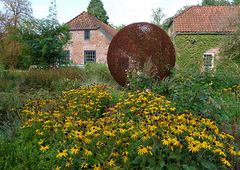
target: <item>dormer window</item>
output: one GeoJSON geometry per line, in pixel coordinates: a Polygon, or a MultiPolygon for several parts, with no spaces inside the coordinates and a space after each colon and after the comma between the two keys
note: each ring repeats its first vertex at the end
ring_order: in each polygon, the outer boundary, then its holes
{"type": "Polygon", "coordinates": [[[204,53],[203,56],[203,66],[205,70],[212,70],[214,67],[214,53],[204,53]]]}
{"type": "Polygon", "coordinates": [[[84,40],[89,40],[90,38],[90,30],[84,30],[84,40]]]}

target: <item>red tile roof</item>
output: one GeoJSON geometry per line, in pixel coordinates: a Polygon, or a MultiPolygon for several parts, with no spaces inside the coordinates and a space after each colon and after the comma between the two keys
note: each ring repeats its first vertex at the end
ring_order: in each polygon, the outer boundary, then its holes
{"type": "Polygon", "coordinates": [[[97,29],[101,28],[102,29],[113,37],[117,32],[117,30],[116,30],[110,26],[97,19],[96,17],[92,16],[86,12],[85,11],[83,12],[68,22],[67,23],[68,26],[69,24],[70,30],[76,30],[93,29],[97,29]]]}
{"type": "Polygon", "coordinates": [[[237,21],[236,16],[240,17],[240,6],[192,6],[180,14],[175,17],[174,16],[173,22],[175,26],[176,33],[221,33],[234,32],[237,30],[237,26],[236,21],[237,21]]]}

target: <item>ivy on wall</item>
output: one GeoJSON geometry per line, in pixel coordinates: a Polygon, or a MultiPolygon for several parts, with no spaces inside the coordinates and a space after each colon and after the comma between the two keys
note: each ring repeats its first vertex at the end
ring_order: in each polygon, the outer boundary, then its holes
{"type": "Polygon", "coordinates": [[[177,65],[179,69],[183,69],[196,68],[196,71],[200,69],[202,65],[203,59],[202,57],[204,52],[208,50],[213,48],[220,47],[222,42],[224,41],[225,35],[177,35],[174,41],[176,47],[177,55],[177,65]]]}

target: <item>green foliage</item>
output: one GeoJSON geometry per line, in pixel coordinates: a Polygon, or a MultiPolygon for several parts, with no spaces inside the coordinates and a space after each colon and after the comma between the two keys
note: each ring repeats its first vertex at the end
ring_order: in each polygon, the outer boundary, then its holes
{"type": "Polygon", "coordinates": [[[31,21],[27,27],[21,27],[19,30],[20,41],[26,46],[25,53],[26,56],[31,56],[31,63],[35,65],[43,66],[45,67],[54,66],[65,63],[65,53],[63,48],[66,45],[70,38],[70,34],[67,26],[56,23],[52,20],[44,19],[40,20],[36,19],[31,21]]]}
{"type": "Polygon", "coordinates": [[[230,2],[227,0],[203,0],[202,3],[203,6],[214,5],[230,5],[230,2]]]}
{"type": "Polygon", "coordinates": [[[34,89],[32,90],[39,89],[44,89],[56,91],[61,90],[62,90],[70,85],[67,83],[76,82],[82,83],[85,79],[85,74],[83,70],[79,68],[71,67],[62,67],[64,68],[54,69],[35,69],[31,70],[25,74],[24,79],[20,85],[20,91],[27,91],[30,89],[34,89]]]}
{"type": "Polygon", "coordinates": [[[19,111],[23,122],[14,140],[7,138],[0,138],[0,143],[3,148],[0,148],[0,169],[7,169],[29,168],[36,169],[52,169],[57,167],[75,169],[83,169],[83,164],[89,168],[96,169],[96,165],[104,169],[207,169],[211,170],[218,169],[227,169],[231,162],[233,165],[240,155],[239,148],[235,147],[234,140],[232,136],[220,130],[216,123],[210,119],[193,114],[187,113],[176,114],[177,108],[175,108],[171,101],[164,96],[158,95],[154,93],[145,91],[137,91],[133,92],[125,91],[122,92],[117,103],[113,103],[110,91],[111,87],[103,85],[95,85],[82,87],[65,91],[62,94],[50,99],[31,100],[24,105],[19,111]],[[230,155],[235,155],[233,159],[230,155]]]}
{"type": "Polygon", "coordinates": [[[197,71],[201,70],[203,64],[203,60],[202,57],[204,53],[205,52],[210,49],[220,47],[225,37],[225,35],[179,35],[175,37],[175,42],[177,54],[177,59],[176,63],[179,70],[187,70],[191,69],[191,71],[197,71]]]}
{"type": "Polygon", "coordinates": [[[233,3],[235,5],[240,5],[240,0],[233,0],[232,4],[233,3]]]}
{"type": "Polygon", "coordinates": [[[91,0],[87,8],[87,12],[91,15],[96,17],[98,19],[107,24],[108,24],[108,22],[109,16],[108,18],[107,13],[101,0],[91,0]]]}
{"type": "Polygon", "coordinates": [[[130,72],[128,75],[128,83],[129,83],[128,85],[131,90],[137,90],[152,89],[152,88],[154,84],[153,78],[149,75],[147,73],[138,71],[139,72],[130,72]]]}
{"type": "Polygon", "coordinates": [[[156,25],[161,26],[163,18],[166,16],[163,12],[163,9],[161,8],[155,8],[157,9],[152,9],[152,19],[153,19],[152,23],[156,25]]]}
{"type": "Polygon", "coordinates": [[[11,27],[8,27],[4,28],[6,32],[1,35],[0,42],[0,52],[1,50],[0,57],[1,63],[3,64],[5,68],[17,68],[19,65],[21,61],[22,49],[22,44],[17,41],[15,37],[16,37],[17,32],[15,28],[11,27]]]}
{"type": "Polygon", "coordinates": [[[230,59],[232,59],[236,61],[240,64],[240,13],[237,17],[236,15],[236,20],[238,28],[237,32],[234,33],[227,36],[226,37],[222,47],[222,51],[224,55],[225,56],[230,59]]]}
{"type": "Polygon", "coordinates": [[[94,84],[92,83],[101,84],[109,84],[116,85],[116,83],[111,75],[109,70],[107,66],[105,64],[93,63],[87,63],[85,66],[84,70],[86,75],[86,79],[85,84],[94,84]]]}

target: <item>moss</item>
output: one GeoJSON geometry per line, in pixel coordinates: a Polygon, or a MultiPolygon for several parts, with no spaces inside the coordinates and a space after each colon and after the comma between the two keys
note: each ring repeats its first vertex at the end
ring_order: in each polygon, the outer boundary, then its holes
{"type": "Polygon", "coordinates": [[[185,69],[194,68],[199,69],[202,65],[202,56],[205,51],[212,48],[219,47],[221,46],[221,44],[224,40],[225,35],[177,35],[175,39],[175,44],[177,52],[177,64],[180,70],[181,69],[185,69]]]}

